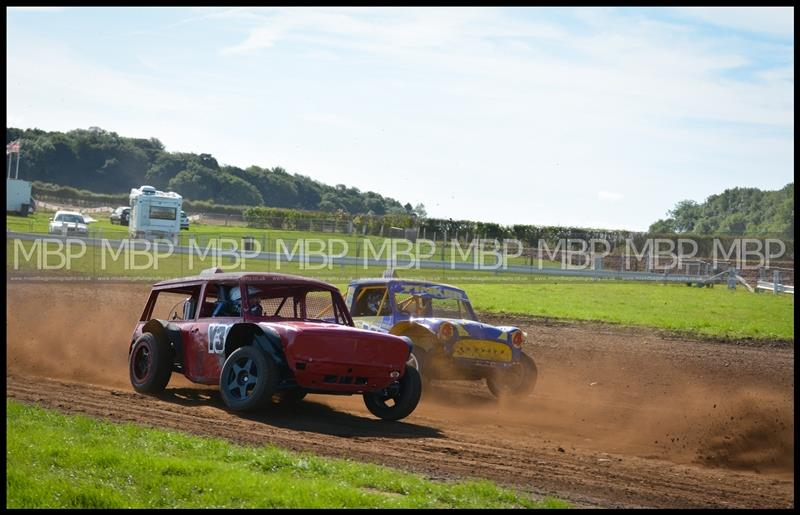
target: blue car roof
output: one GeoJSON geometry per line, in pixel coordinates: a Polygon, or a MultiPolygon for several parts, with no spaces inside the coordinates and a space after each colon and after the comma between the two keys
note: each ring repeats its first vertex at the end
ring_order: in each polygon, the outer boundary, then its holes
{"type": "Polygon", "coordinates": [[[464,290],[448,284],[417,280],[406,280],[394,278],[370,278],[368,279],[362,279],[354,280],[349,283],[350,286],[373,285],[380,285],[384,284],[391,289],[395,290],[394,286],[410,285],[417,286],[446,289],[460,293],[464,300],[468,300],[467,294],[464,290]]]}

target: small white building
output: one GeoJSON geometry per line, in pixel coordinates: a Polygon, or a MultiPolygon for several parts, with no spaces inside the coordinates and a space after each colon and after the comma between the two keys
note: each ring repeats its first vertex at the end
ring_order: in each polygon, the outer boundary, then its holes
{"type": "Polygon", "coordinates": [[[145,185],[139,188],[132,189],[129,197],[131,209],[129,227],[130,236],[134,238],[154,239],[159,238],[176,240],[180,231],[182,199],[181,195],[174,192],[161,192],[151,186],[145,185]]]}
{"type": "Polygon", "coordinates": [[[32,199],[31,195],[32,187],[32,183],[27,181],[11,178],[7,178],[7,213],[11,212],[19,214],[23,216],[27,216],[31,210],[32,206],[32,199]]]}

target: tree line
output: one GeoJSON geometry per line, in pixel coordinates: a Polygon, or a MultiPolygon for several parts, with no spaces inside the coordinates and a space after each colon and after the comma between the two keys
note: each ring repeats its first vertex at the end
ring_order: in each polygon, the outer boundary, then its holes
{"type": "MultiPolygon", "coordinates": [[[[402,204],[394,199],[341,184],[334,186],[326,185],[300,174],[291,174],[280,167],[266,168],[251,166],[245,169],[219,164],[211,154],[169,153],[158,139],[128,138],[97,128],[64,132],[7,128],[7,143],[22,138],[22,159],[20,163],[20,177],[34,181],[34,193],[52,197],[107,201],[112,197],[124,205],[131,188],[149,184],[159,189],[177,191],[186,198],[185,206],[200,211],[239,214],[255,227],[290,227],[305,219],[327,217],[334,221],[351,220],[353,228],[366,227],[366,233],[373,234],[393,228],[417,227],[426,237],[467,239],[480,238],[496,239],[513,238],[534,246],[538,240],[579,239],[601,239],[615,243],[630,237],[643,237],[644,233],[564,226],[508,225],[477,221],[427,218],[424,205],[402,204]]],[[[651,225],[649,232],[666,235],[778,235],[793,239],[794,223],[793,182],[780,190],[764,191],[754,188],[733,188],[709,197],[702,205],[690,200],[681,201],[661,219],[651,225]]]]}
{"type": "Polygon", "coordinates": [[[667,213],[667,218],[658,220],[650,226],[650,233],[682,233],[703,235],[718,234],[743,235],[759,235],[770,234],[793,238],[794,230],[794,187],[793,182],[776,191],[766,191],[755,188],[738,188],[726,189],[722,193],[709,196],[702,204],[692,200],[683,200],[667,213]]]}
{"type": "Polygon", "coordinates": [[[245,169],[221,164],[210,154],[167,152],[162,142],[155,138],[148,139],[123,137],[114,132],[93,127],[65,132],[30,129],[7,128],[7,143],[22,139],[19,175],[26,180],[67,186],[102,194],[127,193],[133,188],[148,184],[162,190],[176,191],[187,199],[226,205],[259,206],[372,215],[401,214],[424,214],[424,206],[419,203],[415,209],[410,203],[403,204],[395,199],[341,184],[330,186],[300,174],[291,174],[281,167],[265,168],[253,165],[245,169]]]}

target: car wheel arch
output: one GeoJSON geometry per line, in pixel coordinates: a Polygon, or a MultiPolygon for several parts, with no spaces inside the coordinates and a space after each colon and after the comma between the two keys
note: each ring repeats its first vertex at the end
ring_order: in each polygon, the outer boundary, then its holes
{"type": "MultiPolygon", "coordinates": [[[[156,319],[151,319],[143,326],[141,332],[142,334],[148,332],[154,335],[158,340],[166,342],[171,348],[177,361],[182,364],[183,352],[183,346],[180,329],[174,324],[164,321],[156,319]]],[[[133,339],[129,348],[129,355],[132,350],[136,339],[133,339]]]]}
{"type": "Polygon", "coordinates": [[[234,324],[230,329],[225,340],[224,355],[225,359],[235,350],[243,346],[250,345],[256,345],[264,352],[270,355],[277,364],[282,367],[287,366],[287,361],[283,351],[280,337],[275,331],[268,328],[264,328],[254,323],[245,322],[234,324]]]}
{"type": "MultiPolygon", "coordinates": [[[[141,335],[148,332],[151,333],[159,340],[167,342],[171,342],[169,336],[163,322],[156,319],[152,319],[145,323],[141,330],[141,335]]],[[[135,338],[131,340],[131,344],[129,348],[129,354],[131,352],[136,339],[135,338]]]]}
{"type": "Polygon", "coordinates": [[[410,321],[402,321],[391,328],[390,334],[398,336],[404,336],[410,338],[415,346],[417,346],[426,351],[431,351],[437,342],[436,334],[427,327],[421,324],[410,321]]]}

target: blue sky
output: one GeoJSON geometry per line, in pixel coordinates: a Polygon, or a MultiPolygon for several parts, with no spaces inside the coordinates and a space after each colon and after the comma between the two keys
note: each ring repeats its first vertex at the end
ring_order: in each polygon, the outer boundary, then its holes
{"type": "Polygon", "coordinates": [[[735,185],[776,189],[793,180],[794,152],[794,8],[465,8],[9,8],[7,12],[7,126],[63,130],[96,126],[130,137],[158,137],[169,151],[211,152],[222,164],[280,166],[330,184],[342,183],[425,206],[430,216],[512,223],[644,229],[682,199],[702,200],[735,185]]]}

